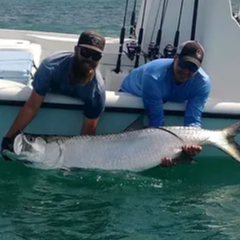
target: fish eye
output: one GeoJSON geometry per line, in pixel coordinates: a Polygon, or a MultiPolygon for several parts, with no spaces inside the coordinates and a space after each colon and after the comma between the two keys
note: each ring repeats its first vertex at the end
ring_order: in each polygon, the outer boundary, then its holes
{"type": "Polygon", "coordinates": [[[32,136],[27,136],[27,140],[30,142],[34,142],[35,138],[32,136]]]}

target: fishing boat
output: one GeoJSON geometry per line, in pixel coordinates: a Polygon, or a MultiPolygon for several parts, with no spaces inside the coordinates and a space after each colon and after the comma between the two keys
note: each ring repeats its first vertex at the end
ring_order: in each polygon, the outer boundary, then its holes
{"type": "MultiPolygon", "coordinates": [[[[198,40],[204,46],[206,53],[203,68],[211,78],[212,86],[210,97],[207,102],[204,109],[202,123],[203,128],[214,129],[221,128],[240,120],[240,78],[239,74],[240,62],[239,58],[240,28],[238,21],[233,14],[230,0],[214,0],[210,1],[204,0],[142,0],[138,15],[135,22],[136,0],[133,0],[132,23],[127,26],[126,19],[127,10],[130,6],[126,0],[123,25],[121,30],[123,38],[111,38],[106,35],[106,46],[99,67],[104,79],[106,87],[106,108],[99,121],[96,134],[117,132],[122,131],[145,112],[141,98],[126,93],[118,92],[121,83],[125,76],[133,69],[156,58],[153,53],[157,53],[161,58],[170,57],[164,54],[164,50],[171,46],[175,47],[179,44],[189,39],[198,40]],[[129,35],[129,26],[132,28],[129,35]]],[[[30,95],[32,88],[31,84],[34,74],[42,60],[48,55],[57,51],[73,51],[74,46],[77,42],[79,35],[48,32],[0,29],[0,141],[6,133],[21,108],[30,95]]],[[[32,133],[39,134],[79,135],[83,119],[82,110],[83,103],[79,100],[70,97],[49,93],[46,97],[38,114],[25,130],[32,133]]],[[[183,125],[183,119],[185,108],[185,103],[173,103],[169,102],[164,105],[166,125],[183,125]]],[[[220,152],[212,150],[208,147],[202,152],[200,156],[215,156],[224,155],[220,152]]]]}

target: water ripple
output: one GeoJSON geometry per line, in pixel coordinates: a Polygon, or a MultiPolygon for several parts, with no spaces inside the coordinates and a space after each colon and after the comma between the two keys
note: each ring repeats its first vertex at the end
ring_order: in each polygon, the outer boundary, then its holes
{"type": "Polygon", "coordinates": [[[240,196],[239,173],[236,162],[225,161],[219,162],[219,166],[223,171],[218,171],[217,165],[210,165],[204,162],[197,165],[163,169],[158,168],[144,173],[112,172],[81,170],[68,173],[56,171],[44,171],[28,168],[16,163],[6,163],[0,162],[0,236],[6,239],[132,239],[178,239],[217,239],[239,239],[240,196]],[[205,182],[202,176],[206,170],[205,182]],[[216,172],[215,179],[210,175],[216,172]]]}

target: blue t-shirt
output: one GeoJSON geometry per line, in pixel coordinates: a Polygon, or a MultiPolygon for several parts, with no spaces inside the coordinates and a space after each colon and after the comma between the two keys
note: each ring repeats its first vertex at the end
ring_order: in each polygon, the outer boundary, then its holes
{"type": "Polygon", "coordinates": [[[185,126],[190,126],[201,127],[201,121],[202,113],[210,92],[210,78],[201,67],[196,74],[190,79],[179,85],[175,83],[173,76],[173,59],[157,59],[159,60],[154,60],[131,71],[129,75],[124,80],[121,86],[121,91],[127,92],[137,96],[142,97],[144,106],[147,112],[148,118],[149,116],[150,126],[156,127],[165,125],[164,119],[163,104],[168,101],[181,103],[187,101],[184,123],[185,126]]]}
{"type": "Polygon", "coordinates": [[[60,52],[52,55],[43,60],[35,74],[34,79],[32,83],[33,88],[40,96],[45,96],[47,92],[52,92],[54,93],[68,95],[74,97],[80,98],[84,103],[84,115],[88,118],[93,119],[99,117],[103,111],[105,106],[105,93],[104,82],[100,72],[96,68],[96,73],[94,77],[90,82],[83,86],[70,84],[70,70],[71,64],[73,57],[73,53],[69,52],[60,52]]]}

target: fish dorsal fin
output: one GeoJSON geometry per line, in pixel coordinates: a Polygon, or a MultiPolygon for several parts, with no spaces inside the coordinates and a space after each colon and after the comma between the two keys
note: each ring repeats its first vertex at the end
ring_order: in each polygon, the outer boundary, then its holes
{"type": "Polygon", "coordinates": [[[175,133],[169,130],[164,127],[158,127],[158,129],[165,131],[169,133],[177,138],[182,142],[184,143],[184,140],[179,136],[175,133]]]}
{"type": "MultiPolygon", "coordinates": [[[[195,163],[195,159],[192,159],[194,158],[190,156],[186,153],[180,150],[180,152],[179,156],[176,156],[178,157],[174,159],[174,162],[177,164],[186,164],[195,163]]],[[[177,138],[183,143],[184,143],[184,140],[175,133],[169,130],[164,127],[160,127],[158,128],[169,133],[177,138]]]]}

